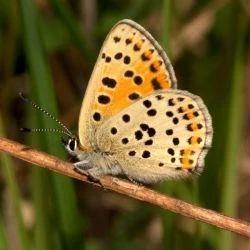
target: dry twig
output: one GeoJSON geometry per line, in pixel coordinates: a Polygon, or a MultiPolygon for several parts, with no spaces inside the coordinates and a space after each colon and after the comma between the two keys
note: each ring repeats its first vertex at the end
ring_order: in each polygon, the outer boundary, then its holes
{"type": "MultiPolygon", "coordinates": [[[[152,204],[171,211],[215,226],[224,229],[237,233],[243,236],[250,237],[250,224],[221,214],[211,210],[205,209],[165,195],[145,187],[136,185],[127,181],[121,180],[122,179],[106,176],[100,179],[100,184],[91,182],[93,185],[102,186],[106,189],[109,189],[152,204]]],[[[90,182],[87,177],[79,174],[74,170],[71,164],[62,160],[26,146],[4,138],[0,138],[0,151],[5,152],[23,160],[42,167],[47,168],[58,173],[72,177],[85,182],[90,182]]]]}

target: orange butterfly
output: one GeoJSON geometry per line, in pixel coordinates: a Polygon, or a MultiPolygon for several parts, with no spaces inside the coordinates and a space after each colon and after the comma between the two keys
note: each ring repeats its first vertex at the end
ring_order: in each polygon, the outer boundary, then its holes
{"type": "Polygon", "coordinates": [[[69,138],[65,146],[70,154],[77,157],[79,161],[74,166],[81,172],[96,178],[105,174],[116,175],[123,174],[132,180],[147,183],[152,183],[170,178],[183,177],[202,172],[204,164],[204,158],[211,144],[213,132],[211,118],[207,109],[201,98],[186,91],[176,89],[177,83],[171,63],[162,48],[148,32],[138,24],[131,20],[122,20],[116,24],[108,35],[103,45],[88,86],[83,102],[79,118],[79,140],[73,137],[69,138]]]}

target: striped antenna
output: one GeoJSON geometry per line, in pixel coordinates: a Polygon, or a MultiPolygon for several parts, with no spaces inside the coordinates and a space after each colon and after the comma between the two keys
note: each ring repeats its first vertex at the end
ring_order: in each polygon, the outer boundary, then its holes
{"type": "Polygon", "coordinates": [[[73,137],[73,135],[72,134],[68,134],[66,131],[52,128],[43,128],[45,129],[39,128],[29,128],[23,127],[19,129],[21,130],[19,131],[24,132],[50,132],[64,134],[68,136],[73,137]]]}
{"type": "Polygon", "coordinates": [[[65,134],[71,137],[75,137],[65,125],[51,114],[39,106],[35,103],[30,100],[27,96],[20,92],[19,95],[22,99],[23,100],[27,103],[31,104],[34,108],[40,111],[46,115],[53,120],[63,128],[64,130],[55,129],[51,128],[39,129],[41,128],[21,128],[20,130],[23,132],[53,132],[65,134]]]}

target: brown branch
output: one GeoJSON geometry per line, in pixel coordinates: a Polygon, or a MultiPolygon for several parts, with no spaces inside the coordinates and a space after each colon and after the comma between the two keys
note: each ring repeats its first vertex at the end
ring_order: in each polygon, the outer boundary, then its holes
{"type": "MultiPolygon", "coordinates": [[[[106,189],[109,189],[152,204],[171,211],[215,226],[224,229],[237,233],[244,236],[250,237],[250,223],[249,223],[223,215],[214,211],[202,208],[168,196],[145,187],[136,185],[127,181],[122,180],[118,178],[107,176],[100,178],[100,184],[91,182],[93,185],[102,186],[106,189]]],[[[47,168],[58,173],[72,177],[85,182],[90,182],[87,177],[79,174],[74,170],[71,164],[62,160],[26,146],[4,138],[0,138],[0,150],[23,160],[42,167],[47,168]]]]}

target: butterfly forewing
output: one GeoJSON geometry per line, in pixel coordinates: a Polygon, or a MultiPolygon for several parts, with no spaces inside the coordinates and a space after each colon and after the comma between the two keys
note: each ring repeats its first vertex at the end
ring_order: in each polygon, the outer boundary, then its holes
{"type": "Polygon", "coordinates": [[[82,145],[86,150],[91,150],[93,143],[91,139],[94,135],[96,129],[106,120],[110,117],[115,115],[125,108],[142,98],[155,91],[162,89],[176,88],[177,82],[170,62],[165,53],[159,45],[146,30],[136,23],[130,20],[123,20],[115,25],[105,40],[90,80],[85,96],[83,104],[81,109],[79,121],[79,138],[82,145]]]}

